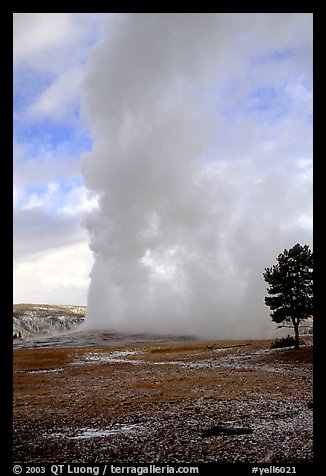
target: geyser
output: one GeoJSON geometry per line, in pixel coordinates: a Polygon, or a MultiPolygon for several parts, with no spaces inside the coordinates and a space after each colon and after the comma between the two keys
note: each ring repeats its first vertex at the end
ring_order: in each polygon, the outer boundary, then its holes
{"type": "MultiPolygon", "coordinates": [[[[156,332],[190,334],[214,338],[262,337],[271,327],[264,303],[265,285],[262,276],[265,266],[271,265],[280,251],[298,241],[310,243],[311,189],[310,176],[299,164],[298,157],[310,152],[310,142],[300,149],[298,134],[301,124],[297,116],[286,138],[279,125],[270,132],[275,119],[267,112],[263,116],[253,98],[255,92],[279,86],[279,72],[271,76],[273,52],[289,49],[299,32],[306,31],[300,41],[311,42],[311,19],[301,14],[238,14],[142,13],[138,14],[114,14],[109,24],[106,40],[95,48],[88,64],[84,83],[83,108],[94,142],[93,149],[83,157],[82,168],[87,187],[98,194],[100,205],[85,218],[95,259],[91,274],[86,323],[89,328],[105,328],[129,332],[156,332]]],[[[296,113],[290,109],[285,119],[291,121],[296,113]]]]}

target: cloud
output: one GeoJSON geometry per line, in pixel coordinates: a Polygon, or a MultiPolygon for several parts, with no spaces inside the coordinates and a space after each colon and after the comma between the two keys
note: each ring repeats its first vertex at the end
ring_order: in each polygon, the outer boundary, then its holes
{"type": "Polygon", "coordinates": [[[75,241],[86,240],[86,233],[80,227],[80,217],[77,216],[73,219],[67,216],[51,214],[39,207],[29,207],[31,208],[14,210],[14,225],[13,234],[15,259],[21,258],[27,255],[41,252],[62,246],[70,245],[75,241]]]}
{"type": "Polygon", "coordinates": [[[76,112],[79,108],[79,87],[82,75],[82,70],[92,46],[102,37],[104,28],[109,18],[109,14],[43,13],[14,13],[13,30],[14,88],[16,104],[23,102],[25,108],[20,111],[20,115],[23,120],[29,122],[45,118],[57,121],[76,119],[76,112]]]}
{"type": "Polygon", "coordinates": [[[86,305],[87,289],[89,285],[89,274],[93,260],[92,255],[87,246],[87,240],[79,242],[74,242],[65,246],[50,249],[45,252],[41,249],[31,255],[25,256],[25,260],[18,260],[14,261],[13,301],[17,303],[73,304],[80,305],[86,305]]]}
{"type": "Polygon", "coordinates": [[[74,68],[66,73],[62,73],[58,79],[49,86],[31,106],[27,112],[27,115],[34,119],[47,117],[52,120],[61,121],[67,119],[67,116],[74,115],[79,103],[80,90],[80,86],[82,75],[82,68],[74,68]]]}
{"type": "Polygon", "coordinates": [[[269,327],[268,312],[263,301],[265,290],[262,273],[283,249],[301,241],[311,245],[312,233],[310,224],[312,202],[311,165],[311,70],[308,66],[306,51],[311,51],[311,14],[124,14],[114,16],[105,41],[93,50],[83,84],[83,107],[94,141],[93,149],[83,155],[82,169],[87,187],[99,195],[99,209],[91,213],[86,221],[95,258],[88,298],[88,325],[133,331],[140,330],[187,333],[218,338],[258,337],[266,334],[269,327]]]}
{"type": "Polygon", "coordinates": [[[13,17],[13,48],[14,68],[25,67],[45,70],[57,73],[63,72],[67,67],[69,68],[77,62],[85,61],[89,48],[85,47],[94,44],[102,35],[108,19],[108,14],[104,14],[98,15],[94,14],[58,13],[15,13],[13,17]]]}
{"type": "Polygon", "coordinates": [[[14,266],[14,296],[16,301],[55,302],[86,302],[89,269],[92,258],[88,245],[88,235],[81,226],[83,213],[96,205],[96,199],[87,192],[80,176],[79,154],[91,147],[85,126],[80,116],[80,86],[84,65],[94,44],[101,39],[110,14],[46,13],[14,13],[13,57],[14,67],[14,266]]]}
{"type": "MultiPolygon", "coordinates": [[[[62,48],[67,41],[72,37],[79,36],[74,25],[70,14],[50,13],[27,14],[25,13],[15,13],[13,17],[13,24],[14,34],[13,47],[14,59],[16,63],[24,61],[35,62],[37,58],[41,56],[45,59],[46,52],[51,49],[62,48]]],[[[46,65],[50,65],[50,57],[46,65]]]]}
{"type": "MultiPolygon", "coordinates": [[[[14,182],[14,186],[18,189],[24,189],[33,186],[43,185],[51,182],[71,180],[80,175],[79,155],[74,148],[74,143],[72,146],[68,143],[60,144],[60,142],[55,145],[43,144],[35,147],[34,144],[23,141],[20,143],[14,142],[14,162],[13,166],[14,182]]],[[[37,135],[34,139],[37,140],[37,135]]]]}
{"type": "Polygon", "coordinates": [[[39,207],[14,210],[13,250],[14,254],[13,269],[13,294],[14,302],[46,303],[59,304],[76,304],[85,305],[89,283],[89,275],[93,261],[93,257],[88,245],[89,238],[87,232],[80,226],[81,214],[52,214],[39,207]]]}

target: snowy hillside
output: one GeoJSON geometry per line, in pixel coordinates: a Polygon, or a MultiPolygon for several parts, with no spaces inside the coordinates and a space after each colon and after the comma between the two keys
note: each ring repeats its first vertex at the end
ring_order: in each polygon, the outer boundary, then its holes
{"type": "Polygon", "coordinates": [[[84,322],[86,311],[86,306],[60,305],[62,306],[50,305],[20,304],[13,304],[13,337],[25,339],[38,334],[47,335],[54,333],[66,331],[75,327],[84,322]]]}

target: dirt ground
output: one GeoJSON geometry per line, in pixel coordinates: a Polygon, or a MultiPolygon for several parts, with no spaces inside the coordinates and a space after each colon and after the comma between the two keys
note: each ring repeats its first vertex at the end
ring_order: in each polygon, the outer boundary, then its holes
{"type": "Polygon", "coordinates": [[[308,340],[298,351],[291,349],[270,349],[270,341],[153,343],[145,344],[74,348],[14,348],[14,462],[55,463],[94,463],[98,462],[123,463],[194,463],[217,462],[278,463],[288,464],[313,461],[312,346],[308,340]]]}

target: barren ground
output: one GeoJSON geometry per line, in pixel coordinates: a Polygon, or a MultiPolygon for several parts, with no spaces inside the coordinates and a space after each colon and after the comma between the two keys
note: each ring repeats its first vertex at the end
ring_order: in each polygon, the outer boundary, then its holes
{"type": "Polygon", "coordinates": [[[94,462],[137,463],[265,462],[286,464],[312,461],[312,347],[309,342],[298,351],[291,349],[270,349],[270,341],[162,343],[74,348],[14,348],[14,462],[55,463],[94,462]],[[253,431],[246,434],[222,434],[206,436],[204,431],[221,424],[227,428],[245,428],[253,431]],[[214,349],[207,349],[205,344],[215,344],[214,349]]]}

